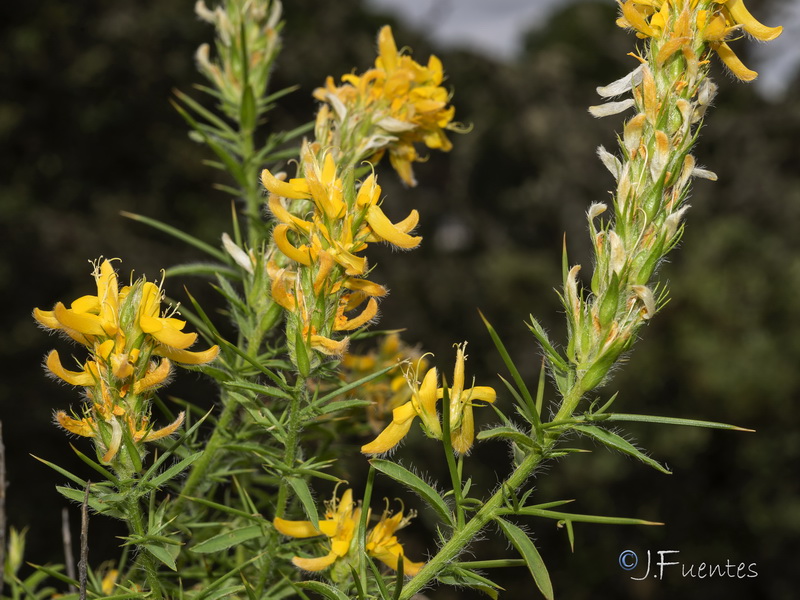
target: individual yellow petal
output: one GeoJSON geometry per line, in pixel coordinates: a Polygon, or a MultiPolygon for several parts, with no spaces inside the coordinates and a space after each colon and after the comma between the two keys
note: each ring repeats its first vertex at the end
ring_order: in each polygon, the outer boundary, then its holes
{"type": "Polygon", "coordinates": [[[311,347],[329,356],[340,356],[345,353],[349,344],[349,338],[337,341],[324,336],[314,334],[310,336],[311,347]]]}
{"type": "Polygon", "coordinates": [[[163,384],[168,378],[172,371],[171,362],[165,358],[158,363],[155,368],[151,368],[156,362],[152,362],[145,375],[134,383],[134,393],[137,394],[163,384]]]}
{"type": "Polygon", "coordinates": [[[103,328],[104,324],[97,315],[85,313],[77,313],[65,307],[63,303],[59,302],[55,305],[53,312],[55,317],[62,326],[86,335],[102,336],[105,335],[114,335],[116,328],[111,328],[108,332],[103,328]]]}
{"type": "Polygon", "coordinates": [[[271,288],[271,294],[274,301],[287,310],[293,312],[297,305],[294,294],[289,291],[286,286],[286,282],[283,276],[283,269],[277,276],[273,278],[271,288]]]}
{"type": "Polygon", "coordinates": [[[175,319],[171,320],[165,318],[153,317],[145,315],[141,315],[139,319],[139,325],[143,332],[149,334],[154,338],[163,344],[177,349],[182,350],[189,347],[197,340],[197,333],[184,333],[174,326],[175,319]]]}
{"type": "Polygon", "coordinates": [[[381,191],[381,187],[377,185],[375,176],[373,172],[362,184],[359,189],[356,200],[357,206],[361,207],[376,204],[380,198],[381,191]]]}
{"type": "Polygon", "coordinates": [[[81,372],[67,370],[63,367],[57,350],[52,350],[48,355],[46,359],[46,367],[55,375],[66,382],[72,385],[86,387],[91,387],[95,385],[96,381],[93,375],[87,367],[81,372]]]}
{"type": "Polygon", "coordinates": [[[86,437],[95,437],[96,435],[94,423],[91,418],[84,418],[79,420],[69,417],[64,411],[58,411],[55,416],[56,419],[60,426],[72,433],[86,437]]]}
{"type": "Polygon", "coordinates": [[[154,441],[168,436],[172,434],[183,424],[185,417],[185,413],[182,411],[178,416],[174,422],[167,426],[156,430],[152,430],[141,437],[141,441],[154,441]]]}
{"type": "Polygon", "coordinates": [[[312,525],[311,521],[296,521],[288,520],[277,517],[273,520],[273,524],[278,532],[286,536],[297,538],[306,538],[318,536],[324,533],[312,525]]]}
{"type": "Polygon", "coordinates": [[[292,179],[288,182],[279,179],[272,175],[268,169],[263,169],[261,176],[261,181],[265,188],[271,192],[280,196],[292,199],[310,199],[311,195],[306,180],[301,178],[296,179],[292,179]]]}
{"type": "Polygon", "coordinates": [[[413,417],[399,423],[394,421],[387,426],[373,441],[361,447],[361,452],[367,454],[382,454],[392,449],[403,439],[410,429],[413,422],[413,417]]]}
{"type": "Polygon", "coordinates": [[[765,26],[755,19],[745,6],[743,0],[727,0],[724,6],[736,22],[742,25],[746,32],[761,41],[769,41],[778,37],[782,32],[782,26],[772,27],[765,26]]]}
{"type": "Polygon", "coordinates": [[[277,219],[283,223],[293,227],[294,229],[308,234],[311,230],[312,224],[292,214],[284,207],[280,196],[271,192],[268,201],[268,206],[273,215],[277,219]]]}
{"type": "Polygon", "coordinates": [[[460,454],[466,454],[472,446],[474,441],[474,419],[471,405],[467,404],[463,406],[462,411],[460,426],[454,429],[451,433],[451,441],[454,451],[460,454]]]}
{"type": "Polygon", "coordinates": [[[167,358],[172,361],[177,363],[191,365],[200,365],[208,363],[214,360],[219,353],[219,347],[215,345],[204,351],[194,351],[182,350],[163,345],[158,345],[154,351],[154,354],[167,358]]]}
{"type": "Polygon", "coordinates": [[[388,218],[377,205],[372,205],[368,208],[366,219],[370,226],[377,236],[386,241],[398,247],[406,249],[416,248],[420,243],[422,239],[420,236],[411,236],[397,228],[388,218]]]}
{"type": "Polygon", "coordinates": [[[291,562],[299,568],[306,571],[317,572],[325,569],[335,562],[337,555],[332,552],[325,557],[311,558],[294,557],[291,562]]]}
{"type": "Polygon", "coordinates": [[[381,28],[379,32],[378,38],[379,60],[380,66],[388,72],[393,71],[397,66],[398,53],[396,44],[393,37],[391,27],[387,25],[381,28]]]}
{"type": "Polygon", "coordinates": [[[743,81],[749,82],[753,80],[757,77],[758,73],[747,68],[740,60],[733,51],[726,43],[722,43],[712,44],[712,48],[714,48],[720,58],[736,77],[743,81]]]}
{"type": "Polygon", "coordinates": [[[376,316],[378,308],[377,302],[374,298],[370,298],[368,304],[358,316],[351,319],[348,319],[342,315],[342,320],[337,322],[334,329],[338,331],[343,331],[356,329],[364,325],[370,321],[376,316]]]}
{"type": "Polygon", "coordinates": [[[643,15],[632,0],[628,0],[621,5],[621,10],[624,18],[631,27],[647,36],[652,37],[656,35],[656,32],[650,26],[643,15]]]}
{"type": "Polygon", "coordinates": [[[305,266],[310,266],[312,262],[310,252],[307,246],[295,247],[288,239],[287,233],[290,227],[285,224],[279,224],[273,230],[273,238],[277,247],[281,250],[281,252],[289,258],[305,266]]]}
{"type": "Polygon", "coordinates": [[[385,287],[365,279],[350,277],[344,281],[344,287],[353,291],[360,291],[369,296],[382,297],[386,295],[388,291],[385,287]]]}
{"type": "Polygon", "coordinates": [[[489,403],[495,402],[496,398],[496,392],[494,388],[487,386],[476,386],[465,391],[465,393],[471,402],[474,401],[481,401],[489,403]]]}
{"type": "Polygon", "coordinates": [[[33,314],[34,319],[42,326],[49,329],[59,330],[63,329],[63,325],[57,319],[53,311],[44,311],[34,307],[33,314]]]}

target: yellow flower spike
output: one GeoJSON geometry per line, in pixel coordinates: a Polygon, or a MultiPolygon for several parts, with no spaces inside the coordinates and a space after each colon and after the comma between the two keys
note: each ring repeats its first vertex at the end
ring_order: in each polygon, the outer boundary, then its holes
{"type": "MultiPolygon", "coordinates": [[[[453,449],[460,454],[468,453],[474,442],[474,429],[473,402],[480,402],[493,403],[496,399],[496,391],[490,386],[474,386],[465,390],[465,362],[467,357],[465,353],[466,342],[457,346],[457,354],[452,384],[448,392],[450,403],[450,417],[451,439],[453,449]]],[[[441,388],[437,392],[437,397],[442,398],[445,391],[441,388]]]]}
{"type": "Polygon", "coordinates": [[[292,179],[288,182],[276,177],[268,170],[264,169],[261,174],[261,181],[265,188],[270,192],[279,196],[291,199],[310,199],[311,195],[307,181],[302,178],[292,179]]]}
{"type": "Polygon", "coordinates": [[[418,236],[411,236],[401,230],[388,219],[379,206],[375,205],[371,205],[368,209],[366,219],[372,230],[379,238],[388,242],[400,248],[407,249],[416,248],[421,243],[422,237],[418,236]]]}
{"type": "Polygon", "coordinates": [[[78,420],[68,416],[64,411],[58,411],[55,415],[56,420],[60,426],[71,433],[85,437],[96,437],[96,426],[91,418],[85,418],[78,420]]]}
{"type": "Polygon", "coordinates": [[[273,230],[273,238],[278,249],[289,258],[305,266],[310,266],[312,262],[311,250],[306,246],[295,247],[288,239],[289,226],[285,224],[278,224],[273,230]]]}
{"type": "Polygon", "coordinates": [[[405,517],[402,511],[391,516],[387,510],[383,514],[380,520],[367,535],[366,548],[368,554],[376,558],[394,570],[398,570],[399,562],[403,561],[403,575],[411,577],[416,575],[425,563],[411,561],[406,557],[402,546],[395,535],[396,531],[406,526],[416,514],[412,511],[405,517]]]}
{"type": "Polygon", "coordinates": [[[724,4],[723,10],[728,12],[735,23],[742,25],[745,31],[760,41],[770,41],[776,38],[781,34],[783,29],[781,26],[771,27],[765,26],[755,19],[745,6],[743,0],[727,0],[724,4]]]}
{"type": "Polygon", "coordinates": [[[144,377],[137,380],[134,384],[134,394],[138,394],[164,384],[171,374],[172,370],[171,362],[165,358],[158,363],[151,362],[144,377]]]}
{"type": "Polygon", "coordinates": [[[72,385],[86,387],[91,387],[95,385],[96,380],[88,365],[84,365],[84,370],[79,372],[75,371],[71,371],[64,368],[60,360],[60,356],[56,350],[52,350],[47,356],[46,361],[46,365],[51,373],[64,381],[72,385]]]}

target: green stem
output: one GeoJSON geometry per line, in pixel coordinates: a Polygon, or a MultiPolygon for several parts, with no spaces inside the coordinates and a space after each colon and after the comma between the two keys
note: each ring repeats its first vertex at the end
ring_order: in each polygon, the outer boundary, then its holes
{"type": "MultiPolygon", "coordinates": [[[[151,591],[151,597],[155,600],[160,600],[164,597],[158,573],[158,569],[156,561],[146,548],[140,548],[137,561],[142,567],[145,573],[146,578],[151,591]]],[[[141,508],[137,499],[131,499],[128,503],[126,513],[128,524],[132,533],[142,537],[146,535],[143,516],[141,508]]]]}
{"type": "MultiPolygon", "coordinates": [[[[301,396],[303,396],[305,391],[304,385],[305,381],[303,377],[298,377],[290,405],[289,410],[289,420],[283,462],[284,468],[289,470],[293,469],[297,454],[297,449],[298,435],[301,429],[300,416],[300,412],[301,396]]],[[[287,501],[289,485],[285,477],[281,481],[279,489],[275,516],[280,518],[284,517],[287,501]]]]}
{"type": "Polygon", "coordinates": [[[181,496],[177,498],[173,505],[173,511],[178,511],[186,501],[186,497],[191,495],[197,486],[202,482],[211,463],[217,451],[223,443],[229,426],[235,415],[237,403],[231,399],[226,400],[223,388],[223,397],[224,407],[217,422],[215,429],[207,443],[203,455],[194,463],[181,491],[181,496]]]}
{"type": "Polygon", "coordinates": [[[425,566],[403,588],[399,600],[409,600],[421,589],[437,576],[445,566],[455,559],[474,538],[486,524],[496,516],[496,511],[503,505],[505,498],[505,490],[509,488],[516,491],[527,479],[547,454],[532,453],[526,457],[498,490],[470,520],[461,528],[455,532],[453,536],[425,566]]]}

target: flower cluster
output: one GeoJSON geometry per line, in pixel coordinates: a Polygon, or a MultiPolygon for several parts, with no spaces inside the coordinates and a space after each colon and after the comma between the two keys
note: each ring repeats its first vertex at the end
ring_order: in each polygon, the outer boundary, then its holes
{"type": "Polygon", "coordinates": [[[268,205],[278,224],[273,228],[272,241],[278,251],[268,263],[273,298],[290,313],[290,330],[298,331],[311,348],[327,355],[342,355],[347,347],[348,339],[334,340],[331,333],[358,329],[377,315],[377,298],[387,293],[385,288],[364,278],[368,271],[366,258],[359,255],[372,242],[386,242],[398,248],[411,249],[419,245],[421,237],[409,235],[419,219],[415,209],[402,221],[393,224],[382,210],[379,203],[381,189],[373,173],[356,188],[352,171],[341,173],[330,152],[322,152],[318,144],[305,143],[301,156],[303,177],[284,181],[267,170],[262,171],[262,181],[269,193],[268,205]],[[367,302],[356,316],[347,315],[367,302]],[[332,298],[336,301],[335,307],[328,301],[332,298]]]}
{"type": "Polygon", "coordinates": [[[84,387],[90,403],[83,418],[75,419],[62,411],[56,412],[56,419],[61,426],[75,434],[96,439],[103,463],[110,463],[120,450],[126,428],[134,443],[152,441],[172,434],[183,422],[183,413],[170,425],[154,431],[149,423],[149,400],[156,389],[165,384],[171,375],[173,362],[188,365],[199,365],[215,360],[219,350],[216,345],[200,353],[186,350],[196,342],[197,334],[183,332],[185,322],[172,316],[162,315],[160,309],[163,293],[157,285],[142,279],[120,289],[117,276],[110,261],[104,260],[95,265],[93,275],[96,281],[97,294],[82,296],[67,306],[59,301],[51,311],[34,309],[34,318],[45,328],[60,332],[88,349],[90,355],[79,372],[64,368],[57,350],[51,350],[46,359],[46,366],[52,374],[72,385],[84,387]]]}
{"type": "Polygon", "coordinates": [[[378,35],[378,55],[373,68],[360,75],[348,74],[341,77],[343,84],[337,87],[332,77],[328,77],[325,86],[316,90],[314,96],[325,103],[317,118],[317,138],[322,144],[352,149],[354,163],[367,159],[376,164],[388,148],[391,164],[405,183],[411,186],[416,185],[411,164],[420,160],[414,145],[421,142],[431,149],[448,151],[453,147],[444,130],[459,130],[453,122],[454,108],[448,105],[450,95],[441,84],[444,78],[442,63],[436,56],[430,56],[426,67],[398,51],[390,26],[383,26],[378,35]]]}
{"type": "Polygon", "coordinates": [[[654,55],[661,65],[675,54],[680,53],[691,63],[697,64],[698,45],[706,44],[714,50],[735,76],[744,81],[751,81],[757,77],[757,73],[745,67],[727,43],[742,30],[761,41],[770,41],[781,34],[782,27],[767,27],[755,19],[746,8],[743,0],[626,0],[621,6],[622,15],[617,22],[619,26],[634,29],[639,37],[655,39],[654,55]]]}
{"type": "MultiPolygon", "coordinates": [[[[295,566],[307,571],[321,571],[331,566],[338,560],[345,560],[354,550],[354,540],[362,510],[353,501],[352,490],[347,489],[339,500],[335,495],[326,505],[325,519],[318,522],[318,527],[309,521],[297,521],[275,518],[273,522],[276,529],[284,535],[296,538],[310,538],[324,535],[330,539],[330,550],[325,556],[313,558],[294,557],[292,561],[295,566]]],[[[406,526],[416,514],[412,511],[406,516],[402,511],[392,514],[386,509],[377,524],[367,533],[366,544],[367,553],[393,569],[397,569],[402,560],[404,575],[413,576],[420,570],[424,563],[411,561],[406,557],[402,546],[395,536],[396,531],[406,526]]]]}
{"type": "MultiPolygon", "coordinates": [[[[436,368],[432,368],[427,371],[420,385],[416,372],[410,370],[407,376],[411,394],[411,399],[393,410],[392,422],[371,442],[361,447],[361,451],[366,454],[382,454],[394,448],[408,433],[415,418],[420,417],[423,429],[429,437],[442,440],[442,429],[436,407],[437,401],[445,396],[445,387],[437,387],[438,377],[436,368]]],[[[465,362],[467,357],[465,353],[466,343],[457,346],[457,353],[452,385],[446,390],[449,400],[449,419],[451,442],[454,450],[460,454],[466,454],[470,449],[474,441],[474,426],[473,407],[476,402],[494,403],[497,392],[490,386],[473,386],[465,389],[465,362]]]]}

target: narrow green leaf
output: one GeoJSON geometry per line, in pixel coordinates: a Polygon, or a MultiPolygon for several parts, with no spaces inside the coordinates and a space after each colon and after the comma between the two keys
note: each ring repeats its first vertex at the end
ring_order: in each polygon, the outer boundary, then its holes
{"type": "Polygon", "coordinates": [[[254,130],[256,123],[257,114],[255,98],[252,88],[249,84],[246,83],[242,96],[240,110],[240,118],[241,130],[248,133],[254,130]]]}
{"type": "Polygon", "coordinates": [[[87,485],[87,480],[82,479],[63,468],[53,463],[43,459],[35,455],[31,454],[33,458],[43,463],[67,478],[81,487],[85,489],[87,485]]]}
{"type": "Polygon", "coordinates": [[[477,439],[482,440],[498,438],[511,440],[524,448],[533,449],[538,445],[528,436],[514,428],[509,426],[500,426],[485,430],[480,431],[477,435],[477,439]]]}
{"type": "Polygon", "coordinates": [[[125,211],[120,211],[121,215],[132,220],[143,223],[168,234],[195,247],[212,256],[221,262],[225,262],[226,257],[221,251],[197,238],[186,233],[181,230],[160,221],[138,214],[125,211]]]}
{"type": "Polygon", "coordinates": [[[323,596],[329,600],[351,600],[344,593],[326,583],[315,581],[305,581],[297,584],[299,587],[313,591],[323,596]]]}
{"type": "Polygon", "coordinates": [[[532,506],[533,507],[521,507],[515,514],[534,516],[556,520],[602,524],[629,525],[660,526],[662,523],[633,518],[592,515],[554,511],[549,510],[532,506]]]}
{"type": "Polygon", "coordinates": [[[272,398],[276,397],[288,400],[292,399],[292,395],[279,388],[272,386],[268,386],[247,381],[230,381],[226,383],[226,387],[241,389],[251,391],[272,398]]]}
{"type": "Polygon", "coordinates": [[[251,514],[241,510],[237,509],[199,497],[185,496],[181,496],[192,502],[211,508],[215,509],[230,515],[250,520],[262,524],[266,523],[264,517],[259,514],[251,514]]]}
{"type": "Polygon", "coordinates": [[[235,139],[237,136],[236,132],[224,121],[218,117],[212,112],[208,110],[189,96],[179,90],[173,90],[173,93],[185,104],[215,126],[220,131],[228,135],[231,139],[235,139]]]}
{"type": "Polygon", "coordinates": [[[157,476],[152,479],[149,483],[155,487],[159,487],[168,481],[175,477],[192,464],[203,455],[204,451],[200,451],[187,457],[173,465],[157,476]]]}
{"type": "MultiPolygon", "coordinates": [[[[78,503],[82,503],[84,499],[85,493],[84,491],[64,486],[56,486],[56,490],[68,499],[78,503]]],[[[93,510],[99,513],[104,513],[112,510],[112,507],[105,503],[100,501],[90,495],[88,503],[93,510]]]]}
{"type": "Polygon", "coordinates": [[[263,535],[263,528],[258,525],[251,525],[218,534],[189,549],[193,552],[198,553],[212,553],[227,549],[249,540],[254,539],[263,535]]]}
{"type": "Polygon", "coordinates": [[[380,459],[373,459],[369,461],[374,468],[393,479],[405,485],[420,496],[424,500],[436,511],[446,524],[452,527],[455,526],[452,515],[445,502],[436,490],[418,476],[407,469],[391,461],[380,459]]]}
{"type": "Polygon", "coordinates": [[[81,452],[70,443],[70,446],[79,458],[97,472],[101,474],[102,476],[115,485],[119,486],[120,482],[112,473],[90,458],[81,452]]]}
{"type": "MultiPolygon", "coordinates": [[[[381,600],[392,600],[392,596],[390,595],[385,583],[384,578],[374,561],[366,554],[364,554],[366,561],[373,573],[376,582],[378,586],[381,600]]],[[[402,566],[402,560],[398,562],[402,566]]]]}
{"type": "Polygon", "coordinates": [[[305,480],[295,477],[289,476],[287,481],[294,491],[301,503],[306,514],[314,527],[318,528],[318,524],[319,518],[315,502],[310,490],[305,480]]]}
{"type": "Polygon", "coordinates": [[[637,459],[651,467],[666,474],[671,474],[671,472],[659,463],[645,454],[619,435],[607,430],[595,426],[578,424],[571,426],[578,431],[584,433],[602,443],[608,447],[619,451],[629,455],[637,459]]]}
{"type": "Polygon", "coordinates": [[[514,363],[507,351],[499,336],[483,314],[479,310],[479,314],[485,325],[496,348],[513,379],[524,400],[525,414],[529,414],[531,422],[536,430],[539,431],[541,427],[541,422],[539,416],[535,410],[535,404],[532,396],[514,363]]]}
{"type": "Polygon", "coordinates": [[[611,413],[606,415],[602,415],[602,420],[612,421],[642,422],[675,425],[699,427],[750,432],[754,432],[755,430],[723,423],[691,419],[669,417],[650,415],[645,415],[618,413],[611,413]]]}
{"type": "Polygon", "coordinates": [[[525,561],[537,586],[547,600],[553,600],[554,596],[552,585],[548,571],[537,549],[526,533],[520,528],[512,523],[500,518],[494,518],[505,535],[525,561]]]}
{"type": "Polygon", "coordinates": [[[235,269],[227,265],[216,263],[199,263],[187,263],[170,267],[165,270],[165,276],[169,278],[177,276],[187,276],[206,277],[221,276],[235,280],[241,280],[241,274],[235,269]]]}

